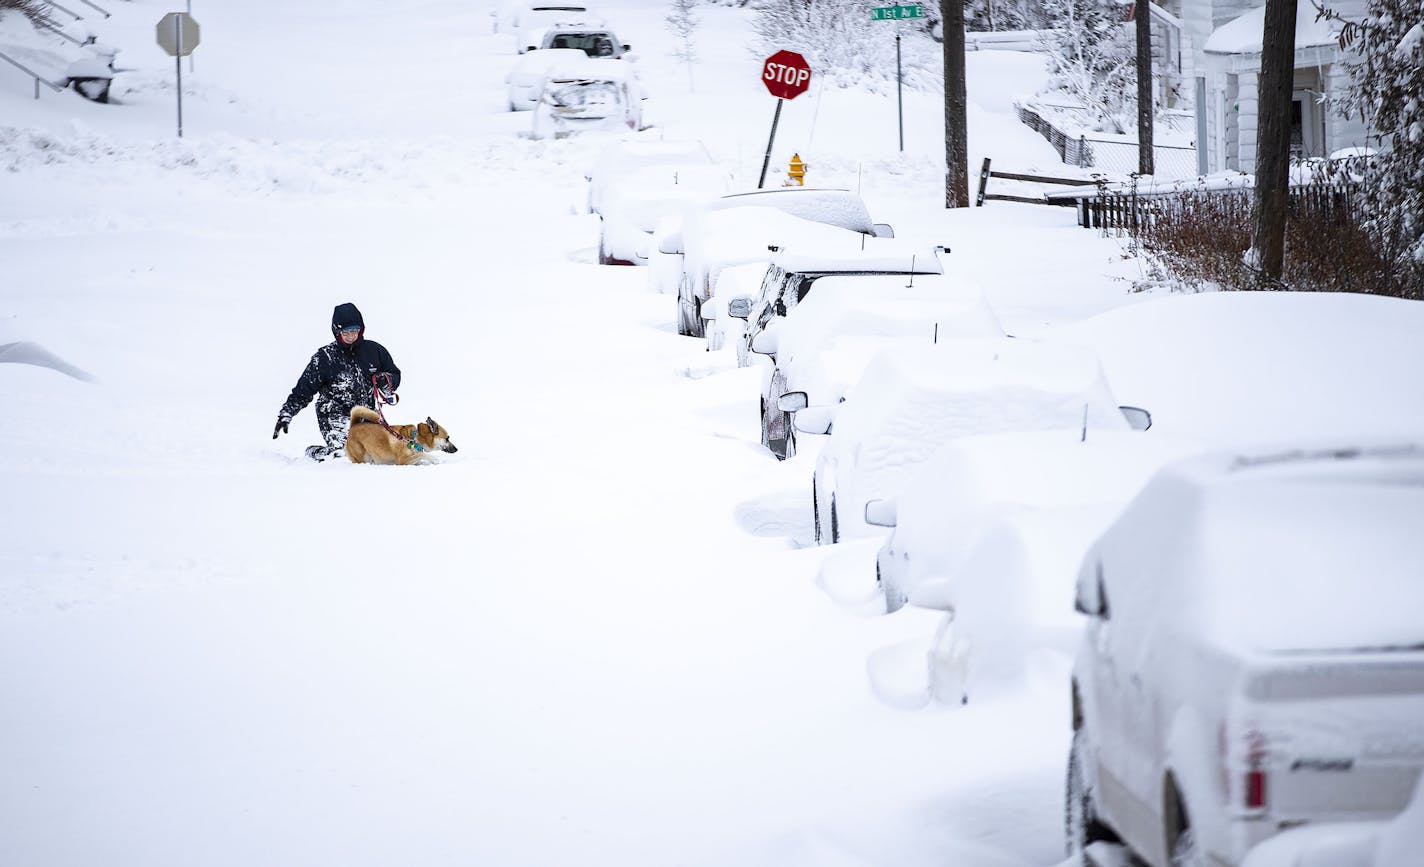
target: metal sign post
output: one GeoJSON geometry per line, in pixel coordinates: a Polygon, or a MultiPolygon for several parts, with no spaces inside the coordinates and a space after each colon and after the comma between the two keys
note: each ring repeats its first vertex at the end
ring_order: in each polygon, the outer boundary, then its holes
{"type": "Polygon", "coordinates": [[[766,59],[763,64],[762,79],[764,84],[777,101],[766,152],[757,189],[763,187],[782,107],[785,101],[796,98],[807,90],[811,76],[811,70],[803,55],[782,49],[766,59]]]}
{"type": "Polygon", "coordinates": [[[175,64],[177,84],[177,135],[180,139],[183,134],[182,107],[182,81],[181,60],[182,56],[190,56],[200,41],[200,29],[198,24],[187,12],[174,12],[166,14],[158,23],[156,29],[157,42],[166,52],[175,57],[175,64]]]}
{"type": "MultiPolygon", "coordinates": [[[[871,8],[871,20],[899,20],[909,18],[923,18],[923,7],[917,4],[871,8]]],[[[901,36],[897,27],[895,39],[896,46],[897,107],[899,136],[899,149],[903,154],[904,146],[903,117],[903,80],[901,60],[901,36]]]]}

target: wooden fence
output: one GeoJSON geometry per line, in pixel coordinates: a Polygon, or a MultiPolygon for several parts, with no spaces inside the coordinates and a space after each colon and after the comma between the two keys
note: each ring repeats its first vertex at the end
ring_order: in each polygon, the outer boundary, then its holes
{"type": "Polygon", "coordinates": [[[1087,179],[1072,179],[1016,173],[991,171],[991,158],[986,157],[983,162],[979,179],[976,206],[982,206],[986,200],[1010,201],[1033,204],[1073,205],[1074,201],[1050,201],[1043,193],[1036,197],[1018,196],[1003,194],[993,194],[986,192],[988,180],[994,178],[1044,184],[1079,186],[1093,186],[1095,181],[1087,179]]]}

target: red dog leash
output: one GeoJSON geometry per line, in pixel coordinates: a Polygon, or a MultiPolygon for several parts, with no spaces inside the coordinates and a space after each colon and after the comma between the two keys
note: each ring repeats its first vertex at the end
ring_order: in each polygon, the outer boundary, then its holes
{"type": "Polygon", "coordinates": [[[416,440],[413,434],[410,439],[403,437],[390,426],[384,418],[381,408],[381,404],[393,405],[398,404],[399,397],[393,391],[383,390],[379,382],[379,378],[384,376],[388,387],[390,383],[390,374],[372,374],[373,401],[381,426],[396,439],[405,443],[407,447],[418,452],[424,451],[425,447],[416,440]]]}

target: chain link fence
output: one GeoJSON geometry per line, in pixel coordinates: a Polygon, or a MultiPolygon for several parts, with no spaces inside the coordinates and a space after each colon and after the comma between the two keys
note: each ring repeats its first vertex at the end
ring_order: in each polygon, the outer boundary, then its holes
{"type": "MultiPolygon", "coordinates": [[[[1125,176],[1137,171],[1139,164],[1138,146],[1136,141],[1090,138],[1083,134],[1075,136],[1066,133],[1034,107],[1016,103],[1016,110],[1021,122],[1038,132],[1056,149],[1065,164],[1086,168],[1097,168],[1108,174],[1125,176]]],[[[1174,178],[1195,177],[1198,173],[1196,148],[1170,145],[1153,145],[1154,174],[1159,177],[1174,178]]],[[[1168,129],[1179,134],[1184,124],[1195,120],[1182,112],[1170,112],[1157,119],[1168,129]]],[[[1083,112],[1079,106],[1047,106],[1061,112],[1083,112]]]]}

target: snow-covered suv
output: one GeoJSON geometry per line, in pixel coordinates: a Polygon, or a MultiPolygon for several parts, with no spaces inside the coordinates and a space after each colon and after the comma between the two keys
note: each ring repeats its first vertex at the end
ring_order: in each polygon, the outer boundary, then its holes
{"type": "Polygon", "coordinates": [[[1161,470],[1085,554],[1077,585],[1077,608],[1090,617],[1075,659],[1072,686],[1073,737],[1067,772],[1067,824],[1070,852],[1099,839],[1118,839],[1151,867],[1237,867],[1253,845],[1286,829],[1306,823],[1387,819],[1406,807],[1424,759],[1424,444],[1344,444],[1196,457],[1161,470]]]}

